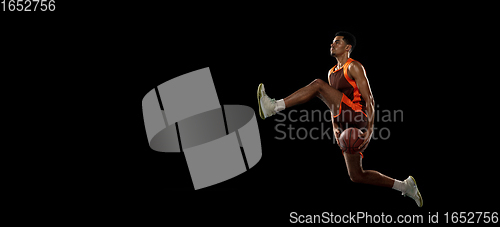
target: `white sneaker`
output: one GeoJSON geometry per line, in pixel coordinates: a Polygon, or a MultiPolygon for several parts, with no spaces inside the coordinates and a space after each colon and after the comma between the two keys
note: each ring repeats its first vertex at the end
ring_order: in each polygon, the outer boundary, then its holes
{"type": "Polygon", "coordinates": [[[261,118],[264,119],[273,115],[276,114],[275,108],[276,106],[276,100],[271,98],[265,93],[265,89],[263,84],[261,82],[258,87],[257,95],[259,107],[259,113],[261,118]]]}
{"type": "Polygon", "coordinates": [[[410,176],[405,180],[403,181],[406,186],[407,190],[406,193],[402,193],[405,197],[408,196],[413,199],[414,199],[418,206],[421,207],[422,207],[423,203],[423,200],[421,195],[418,189],[415,179],[411,176],[410,176]]]}

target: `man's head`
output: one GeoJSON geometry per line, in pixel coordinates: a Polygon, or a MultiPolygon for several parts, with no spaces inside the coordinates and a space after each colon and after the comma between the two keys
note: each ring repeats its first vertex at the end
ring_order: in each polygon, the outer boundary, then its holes
{"type": "Polygon", "coordinates": [[[356,45],[356,40],[355,36],[348,32],[342,31],[340,31],[335,34],[335,39],[334,39],[332,44],[331,45],[331,55],[334,56],[339,56],[343,54],[347,51],[348,51],[349,55],[353,50],[356,45]]]}

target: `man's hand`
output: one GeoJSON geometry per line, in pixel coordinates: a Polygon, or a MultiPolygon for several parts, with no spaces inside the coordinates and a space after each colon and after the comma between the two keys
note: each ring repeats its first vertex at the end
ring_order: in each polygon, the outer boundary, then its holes
{"type": "Polygon", "coordinates": [[[370,141],[373,133],[373,129],[371,128],[370,127],[367,131],[359,135],[359,138],[364,139],[363,143],[357,148],[360,149],[360,150],[364,148],[370,141]]]}
{"type": "Polygon", "coordinates": [[[339,128],[334,128],[333,130],[335,138],[339,147],[340,147],[339,138],[340,138],[341,132],[339,128]]]}

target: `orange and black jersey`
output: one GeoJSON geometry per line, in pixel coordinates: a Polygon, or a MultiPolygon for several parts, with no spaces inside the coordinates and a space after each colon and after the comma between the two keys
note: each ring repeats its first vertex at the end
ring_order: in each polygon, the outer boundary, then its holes
{"type": "MultiPolygon", "coordinates": [[[[349,66],[354,60],[350,57],[345,64],[339,69],[335,70],[336,66],[331,68],[328,74],[329,78],[330,86],[338,90],[343,94],[339,111],[334,117],[335,122],[349,123],[351,127],[362,128],[366,127],[367,118],[366,111],[366,104],[363,98],[355,81],[348,76],[348,70],[349,66]]],[[[341,125],[344,130],[346,126],[341,125]]]]}

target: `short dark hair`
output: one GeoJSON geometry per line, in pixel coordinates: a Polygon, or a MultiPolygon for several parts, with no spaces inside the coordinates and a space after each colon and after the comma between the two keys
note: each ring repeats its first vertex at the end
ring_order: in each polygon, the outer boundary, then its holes
{"type": "Polygon", "coordinates": [[[350,50],[350,52],[351,54],[353,50],[356,45],[356,39],[354,35],[348,32],[344,31],[340,31],[336,33],[335,36],[343,36],[343,39],[347,44],[352,46],[350,50]]]}

